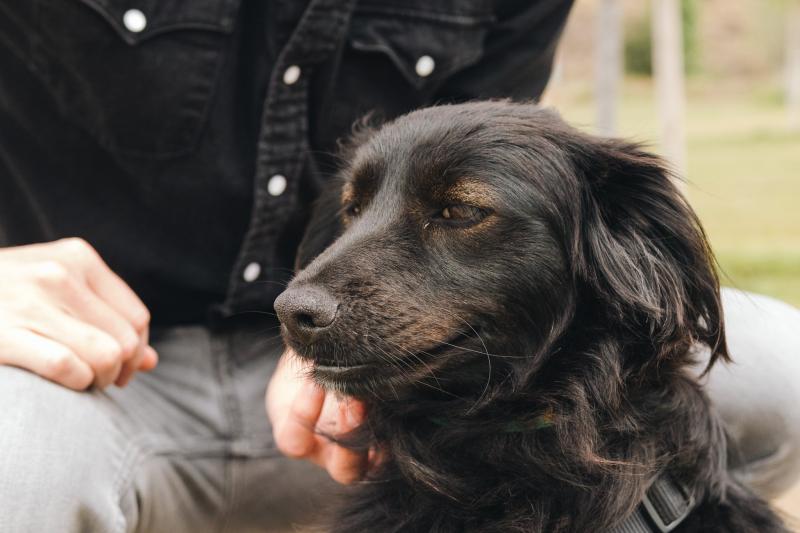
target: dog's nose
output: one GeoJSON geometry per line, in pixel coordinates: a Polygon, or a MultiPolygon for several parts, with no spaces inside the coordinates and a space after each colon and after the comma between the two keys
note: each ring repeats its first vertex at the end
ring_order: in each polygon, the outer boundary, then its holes
{"type": "Polygon", "coordinates": [[[302,286],[288,289],[275,299],[274,307],[281,322],[286,328],[289,334],[297,340],[306,344],[313,342],[319,334],[335,320],[338,308],[338,303],[328,292],[323,289],[315,287],[302,286]]]}

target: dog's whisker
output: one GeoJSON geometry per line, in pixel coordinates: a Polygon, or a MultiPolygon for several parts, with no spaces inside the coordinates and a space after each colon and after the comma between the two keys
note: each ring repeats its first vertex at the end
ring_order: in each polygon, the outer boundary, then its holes
{"type": "MultiPolygon", "coordinates": [[[[481,352],[478,350],[471,350],[473,351],[487,355],[490,355],[486,344],[476,328],[465,319],[456,313],[451,310],[436,306],[433,306],[433,308],[441,312],[448,314],[458,320],[462,322],[471,330],[473,334],[481,343],[485,351],[481,352]]],[[[446,342],[441,344],[447,344],[446,342]]]]}
{"type": "MultiPolygon", "coordinates": [[[[407,376],[413,379],[413,376],[411,372],[413,369],[407,362],[402,360],[403,359],[394,357],[377,345],[373,347],[381,351],[375,354],[389,365],[397,369],[403,376],[407,376]]],[[[380,340],[383,340],[378,337],[374,337],[380,340]]]]}
{"type": "MultiPolygon", "coordinates": [[[[280,324],[274,326],[262,328],[252,331],[248,332],[246,336],[259,337],[259,340],[263,340],[260,337],[262,334],[270,332],[281,328],[280,324]]],[[[274,336],[269,338],[275,338],[274,336]]]]}
{"type": "MultiPolygon", "coordinates": [[[[472,326],[469,322],[454,312],[443,309],[440,310],[463,322],[473,333],[476,338],[480,341],[483,348],[483,352],[478,351],[474,351],[486,356],[488,366],[487,371],[487,378],[481,393],[470,408],[466,412],[466,414],[471,414],[484,398],[488,392],[490,387],[493,369],[491,359],[488,348],[486,344],[476,328],[472,326]]],[[[450,343],[441,343],[445,345],[450,343]]]]}
{"type": "Polygon", "coordinates": [[[393,357],[379,346],[373,346],[380,352],[375,354],[384,361],[391,366],[397,369],[402,375],[407,375],[411,369],[402,360],[393,357]]]}
{"type": "Polygon", "coordinates": [[[406,377],[410,383],[415,383],[439,392],[450,395],[459,399],[459,397],[442,388],[436,377],[432,374],[434,378],[439,386],[435,386],[420,379],[414,376],[414,371],[417,369],[411,365],[408,361],[406,361],[401,357],[399,358],[393,357],[389,354],[386,355],[391,358],[393,362],[402,362],[405,367],[399,367],[396,363],[395,365],[404,377],[406,377]]]}
{"type": "MultiPolygon", "coordinates": [[[[413,378],[412,372],[415,370],[415,367],[401,355],[395,356],[387,352],[378,345],[373,346],[379,350],[387,357],[383,359],[393,364],[398,368],[402,368],[398,365],[403,365],[403,369],[409,371],[406,375],[413,378]]],[[[401,346],[394,342],[375,335],[366,334],[363,336],[374,338],[381,342],[393,344],[396,348],[403,349],[401,346]]],[[[424,362],[420,359],[418,360],[424,364],[424,362]]]]}
{"type": "Polygon", "coordinates": [[[483,352],[483,351],[470,348],[463,346],[456,345],[445,341],[442,341],[438,344],[452,347],[460,350],[466,352],[471,352],[496,358],[513,359],[528,359],[530,356],[522,355],[510,355],[490,353],[483,352]]]}
{"type": "Polygon", "coordinates": [[[281,337],[281,334],[264,337],[259,336],[258,340],[248,345],[248,350],[258,350],[262,348],[273,347],[277,344],[271,342],[281,337]]]}
{"type": "Polygon", "coordinates": [[[289,281],[284,281],[262,280],[258,280],[252,283],[255,284],[272,284],[284,288],[288,285],[289,281]]]}
{"type": "Polygon", "coordinates": [[[276,313],[262,310],[257,310],[254,309],[250,310],[244,310],[233,314],[234,317],[249,314],[254,314],[265,315],[277,318],[278,315],[276,313]]]}
{"type": "Polygon", "coordinates": [[[389,387],[392,391],[394,395],[396,400],[399,401],[400,398],[398,393],[392,381],[390,380],[388,383],[389,387]]]}
{"type": "Polygon", "coordinates": [[[261,265],[260,272],[274,271],[277,272],[284,272],[292,276],[296,273],[292,268],[273,266],[272,267],[268,266],[261,265]]]}
{"type": "Polygon", "coordinates": [[[486,359],[488,364],[487,375],[487,379],[483,390],[479,396],[472,405],[466,412],[467,415],[471,414],[474,410],[482,401],[489,390],[492,376],[492,362],[487,350],[486,355],[486,359]]]}
{"type": "MultiPolygon", "coordinates": [[[[416,369],[409,362],[404,360],[403,356],[397,357],[393,357],[378,346],[375,347],[383,352],[386,356],[391,358],[390,363],[397,361],[401,362],[405,365],[408,372],[404,372],[405,369],[401,369],[405,376],[409,377],[411,382],[424,386],[441,393],[446,394],[460,400],[465,399],[448,391],[443,388],[438,378],[430,367],[417,355],[387,339],[383,339],[375,335],[365,334],[365,336],[372,337],[380,341],[394,344],[398,348],[405,351],[410,355],[414,357],[427,368],[429,372],[439,386],[435,386],[420,379],[415,378],[412,371],[416,369]]],[[[382,359],[386,360],[383,356],[382,359]]]]}
{"type": "Polygon", "coordinates": [[[427,369],[429,373],[433,378],[436,382],[441,390],[441,383],[435,373],[433,369],[417,354],[397,343],[389,339],[381,339],[385,342],[388,342],[415,359],[427,369]]]}

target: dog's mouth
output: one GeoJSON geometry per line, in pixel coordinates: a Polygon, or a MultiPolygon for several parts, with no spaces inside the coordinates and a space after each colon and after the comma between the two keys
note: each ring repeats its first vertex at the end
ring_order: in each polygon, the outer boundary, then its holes
{"type": "Polygon", "coordinates": [[[397,350],[398,354],[392,359],[387,357],[386,346],[362,347],[357,351],[372,350],[383,355],[366,361],[350,361],[334,360],[323,357],[315,357],[311,372],[313,379],[323,386],[348,395],[359,396],[368,393],[374,393],[381,387],[391,385],[393,390],[431,377],[436,368],[440,367],[447,355],[477,351],[467,346],[480,338],[477,329],[464,332],[459,332],[443,341],[439,341],[428,348],[411,351],[406,349],[397,350]]]}
{"type": "Polygon", "coordinates": [[[371,376],[375,377],[375,370],[373,366],[368,364],[354,364],[350,365],[336,364],[335,365],[315,363],[312,368],[311,374],[314,380],[321,385],[327,388],[350,394],[353,392],[353,387],[358,388],[358,384],[365,383],[371,376]]]}

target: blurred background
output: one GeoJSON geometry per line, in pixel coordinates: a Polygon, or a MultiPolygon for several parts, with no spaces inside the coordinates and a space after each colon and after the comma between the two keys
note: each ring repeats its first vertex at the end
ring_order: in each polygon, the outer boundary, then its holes
{"type": "MultiPolygon", "coordinates": [[[[686,177],[685,193],[703,221],[720,264],[723,284],[771,295],[800,307],[800,94],[800,0],[577,0],[557,55],[557,66],[542,103],[556,107],[567,121],[590,132],[637,139],[668,158],[676,170],[686,177]]],[[[796,487],[777,502],[800,532],[800,487],[796,487]]]]}

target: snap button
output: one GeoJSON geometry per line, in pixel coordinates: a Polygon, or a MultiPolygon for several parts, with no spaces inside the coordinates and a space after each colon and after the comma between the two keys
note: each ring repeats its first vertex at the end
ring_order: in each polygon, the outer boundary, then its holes
{"type": "Polygon", "coordinates": [[[435,66],[435,61],[431,56],[425,55],[418,58],[415,66],[415,70],[418,76],[422,77],[426,77],[433,73],[435,66]]]}
{"type": "Polygon", "coordinates": [[[256,262],[251,262],[244,268],[243,273],[243,277],[244,281],[249,282],[255,281],[259,277],[261,270],[260,264],[256,262]]]}
{"type": "Polygon", "coordinates": [[[298,81],[301,74],[301,70],[299,66],[295,65],[291,65],[284,71],[283,78],[283,82],[287,85],[292,85],[298,81]]]}
{"type": "Polygon", "coordinates": [[[270,195],[275,196],[279,196],[284,193],[287,187],[287,180],[282,174],[277,174],[272,176],[268,182],[267,189],[270,195]]]}
{"type": "Polygon", "coordinates": [[[123,23],[126,29],[134,33],[138,33],[144,30],[147,25],[147,20],[143,12],[137,9],[128,9],[123,15],[123,23]]]}

